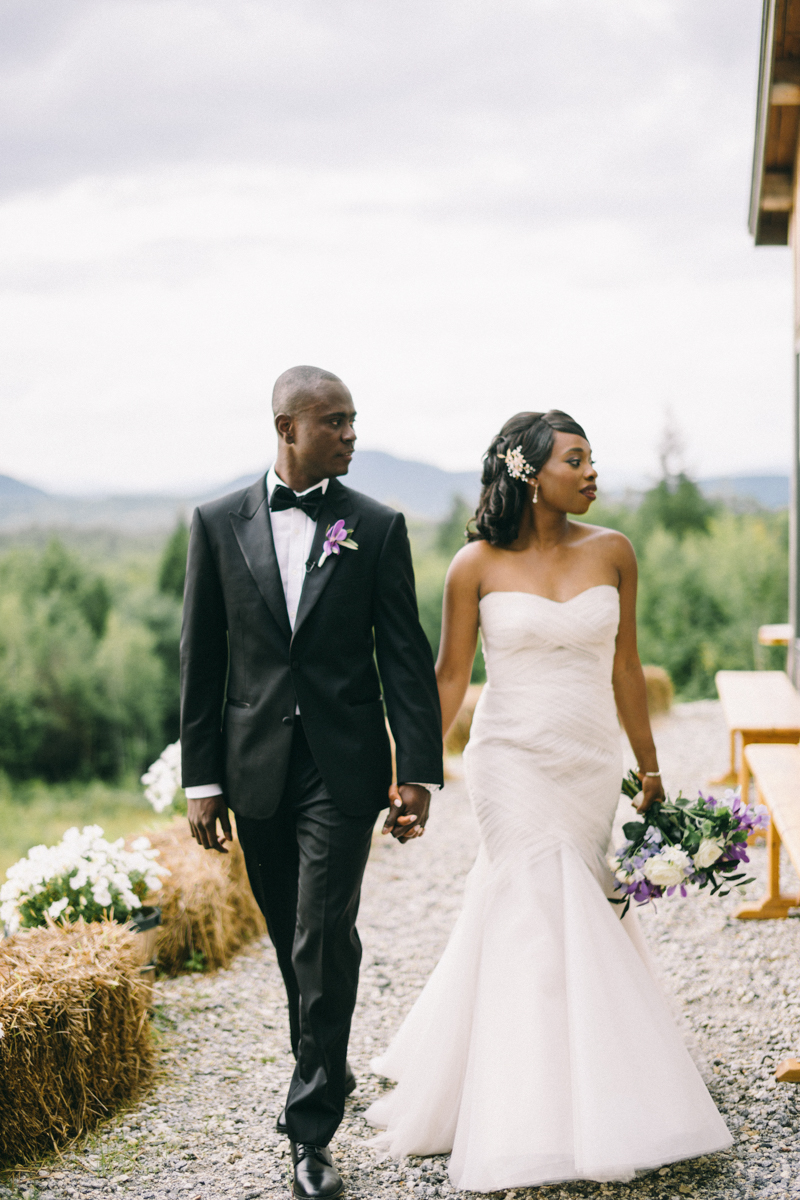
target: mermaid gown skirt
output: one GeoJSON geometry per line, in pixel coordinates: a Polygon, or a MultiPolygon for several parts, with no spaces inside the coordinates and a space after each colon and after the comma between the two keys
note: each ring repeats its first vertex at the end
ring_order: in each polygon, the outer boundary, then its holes
{"type": "Polygon", "coordinates": [[[479,1192],[572,1179],[626,1180],[637,1171],[727,1148],[733,1141],[691,1059],[650,969],[634,913],[620,921],[619,909],[608,902],[612,882],[605,860],[622,777],[621,748],[610,674],[619,616],[617,589],[601,585],[561,605],[530,593],[492,592],[481,601],[481,627],[487,675],[465,756],[466,779],[481,831],[481,846],[466,885],[463,907],[444,954],[386,1053],[372,1067],[398,1085],[369,1108],[366,1119],[385,1130],[373,1142],[392,1156],[450,1153],[450,1179],[457,1188],[479,1192]]]}

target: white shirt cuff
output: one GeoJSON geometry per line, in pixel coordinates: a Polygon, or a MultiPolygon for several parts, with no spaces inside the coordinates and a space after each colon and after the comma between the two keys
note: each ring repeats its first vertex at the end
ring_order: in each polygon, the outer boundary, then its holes
{"type": "Polygon", "coordinates": [[[441,790],[441,785],[429,783],[422,783],[414,781],[403,781],[405,783],[398,786],[416,786],[425,788],[432,794],[441,790]]]}
{"type": "Polygon", "coordinates": [[[201,799],[223,794],[221,786],[215,783],[214,784],[190,786],[184,789],[187,799],[201,799]]]}

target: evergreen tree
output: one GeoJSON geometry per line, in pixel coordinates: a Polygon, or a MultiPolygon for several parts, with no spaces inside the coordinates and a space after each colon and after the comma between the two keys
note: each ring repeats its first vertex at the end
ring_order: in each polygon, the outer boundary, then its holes
{"type": "Polygon", "coordinates": [[[184,588],[189,537],[189,532],[185,519],[181,517],[162,554],[158,578],[158,587],[160,592],[182,601],[184,588]]]}
{"type": "Polygon", "coordinates": [[[448,515],[438,526],[436,540],[436,550],[450,558],[466,543],[465,528],[474,511],[461,496],[454,495],[452,499],[451,508],[448,515]]]}
{"type": "Polygon", "coordinates": [[[682,471],[677,477],[663,479],[646,493],[639,510],[639,518],[645,534],[660,527],[682,539],[688,533],[709,534],[710,521],[716,510],[715,505],[704,496],[698,486],[682,471]]]}

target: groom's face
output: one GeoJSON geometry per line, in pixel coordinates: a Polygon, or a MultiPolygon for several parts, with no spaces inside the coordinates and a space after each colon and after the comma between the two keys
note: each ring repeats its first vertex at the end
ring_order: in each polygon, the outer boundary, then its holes
{"type": "Polygon", "coordinates": [[[293,455],[298,465],[309,475],[320,479],[346,475],[354,452],[356,437],[354,426],[356,412],[348,389],[342,384],[327,382],[316,389],[311,402],[292,421],[293,455]]]}

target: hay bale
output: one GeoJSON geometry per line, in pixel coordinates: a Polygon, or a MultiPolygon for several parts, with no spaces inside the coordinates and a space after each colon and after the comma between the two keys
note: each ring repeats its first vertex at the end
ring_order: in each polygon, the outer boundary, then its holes
{"type": "Polygon", "coordinates": [[[140,951],[135,933],[113,922],[79,923],[67,926],[29,929],[0,943],[0,1162],[13,1165],[35,1157],[85,1133],[116,1108],[133,1100],[148,1080],[154,1059],[147,1010],[149,989],[140,977],[140,951]]]}
{"type": "Polygon", "coordinates": [[[157,940],[157,959],[159,968],[169,975],[176,975],[191,965],[196,969],[216,969],[227,966],[236,952],[246,943],[266,933],[266,924],[253,896],[247,876],[243,852],[237,840],[228,845],[228,855],[205,850],[193,840],[186,818],[181,818],[166,829],[148,835],[152,846],[161,850],[159,862],[170,869],[171,874],[164,879],[162,888],[152,899],[161,909],[162,921],[157,940]]]}
{"type": "Polygon", "coordinates": [[[457,755],[462,753],[469,739],[472,721],[475,709],[482,690],[483,684],[473,684],[468,687],[463,704],[453,725],[447,735],[445,742],[445,754],[450,755],[457,755]]]}
{"type": "Polygon", "coordinates": [[[648,711],[651,716],[669,712],[672,706],[674,693],[672,682],[668,673],[664,668],[652,665],[645,665],[643,669],[646,686],[648,711]]]}

